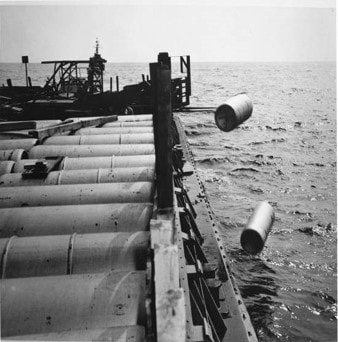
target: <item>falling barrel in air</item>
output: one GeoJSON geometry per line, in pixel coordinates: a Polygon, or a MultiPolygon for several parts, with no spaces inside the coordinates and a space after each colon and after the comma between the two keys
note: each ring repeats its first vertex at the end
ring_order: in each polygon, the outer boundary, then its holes
{"type": "Polygon", "coordinates": [[[251,116],[253,110],[253,106],[251,101],[249,97],[245,94],[239,94],[227,100],[225,104],[223,104],[216,109],[215,116],[215,120],[217,127],[223,131],[228,132],[232,130],[246,120],[251,116]]]}
{"type": "Polygon", "coordinates": [[[266,201],[261,201],[255,208],[253,213],[250,217],[246,226],[241,235],[241,245],[245,251],[251,254],[256,254],[262,251],[264,245],[271,230],[275,217],[273,209],[270,204],[266,201]]]}

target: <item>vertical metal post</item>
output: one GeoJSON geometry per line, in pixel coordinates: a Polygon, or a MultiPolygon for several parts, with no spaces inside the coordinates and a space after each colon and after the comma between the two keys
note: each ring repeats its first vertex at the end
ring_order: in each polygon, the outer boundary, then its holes
{"type": "Polygon", "coordinates": [[[169,60],[169,64],[167,59],[158,63],[150,63],[150,73],[152,89],[154,124],[155,151],[156,157],[156,168],[158,204],[159,211],[168,211],[173,208],[173,184],[172,161],[172,152],[173,142],[171,130],[172,120],[171,89],[171,80],[170,57],[169,60]]]}
{"type": "Polygon", "coordinates": [[[26,85],[28,88],[28,74],[27,67],[27,63],[25,63],[25,67],[26,81],[26,85]]]}
{"type": "Polygon", "coordinates": [[[28,60],[28,56],[22,56],[22,63],[26,64],[25,65],[25,69],[26,83],[27,88],[28,86],[28,74],[27,65],[29,61],[28,60]]]}
{"type": "Polygon", "coordinates": [[[118,93],[119,91],[119,76],[116,76],[116,87],[118,93]]]}
{"type": "Polygon", "coordinates": [[[191,96],[191,70],[190,59],[190,55],[185,56],[187,57],[187,80],[186,89],[187,97],[189,100],[189,96],[191,96]]]}
{"type": "Polygon", "coordinates": [[[111,76],[110,78],[110,92],[112,92],[113,86],[113,81],[111,76]]]}

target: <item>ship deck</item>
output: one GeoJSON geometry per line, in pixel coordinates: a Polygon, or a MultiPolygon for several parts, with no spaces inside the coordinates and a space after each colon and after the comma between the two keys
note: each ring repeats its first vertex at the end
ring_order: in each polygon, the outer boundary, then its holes
{"type": "Polygon", "coordinates": [[[162,341],[257,341],[256,336],[230,270],[215,221],[196,169],[178,117],[174,115],[173,190],[173,210],[159,210],[158,182],[161,177],[156,166],[153,114],[89,118],[76,118],[58,121],[9,122],[1,124],[0,200],[1,298],[1,330],[3,340],[132,341],[156,340],[162,341]],[[207,256],[211,247],[219,257],[207,256]]]}

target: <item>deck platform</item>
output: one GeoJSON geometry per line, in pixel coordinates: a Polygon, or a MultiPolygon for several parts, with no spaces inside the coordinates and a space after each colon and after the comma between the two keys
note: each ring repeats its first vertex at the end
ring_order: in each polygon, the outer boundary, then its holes
{"type": "Polygon", "coordinates": [[[59,117],[57,110],[52,113],[60,121],[41,119],[41,112],[30,111],[25,122],[7,122],[0,127],[0,207],[1,299],[1,340],[85,341],[212,342],[257,342],[257,338],[229,265],[219,231],[178,116],[173,114],[174,103],[183,91],[189,103],[190,87],[190,59],[180,61],[189,69],[188,86],[183,90],[181,81],[173,85],[171,78],[170,59],[167,53],[160,53],[158,63],[150,63],[152,114],[99,116],[101,111],[64,111],[59,117]],[[69,117],[76,112],[85,114],[79,117],[69,117]]]}

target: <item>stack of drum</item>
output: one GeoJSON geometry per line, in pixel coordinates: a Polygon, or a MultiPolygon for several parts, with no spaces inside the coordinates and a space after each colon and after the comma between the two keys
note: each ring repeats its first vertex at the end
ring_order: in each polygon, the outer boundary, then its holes
{"type": "MultiPolygon", "coordinates": [[[[153,210],[155,167],[155,152],[152,115],[120,116],[117,121],[105,124],[101,127],[87,127],[71,133],[50,136],[43,140],[32,139],[25,131],[0,132],[0,211],[1,289],[1,303],[2,307],[1,328],[2,338],[18,340],[82,340],[143,341],[145,336],[147,279],[146,269],[149,246],[149,223],[153,210]]],[[[43,125],[56,124],[44,121],[43,125]]]]}

